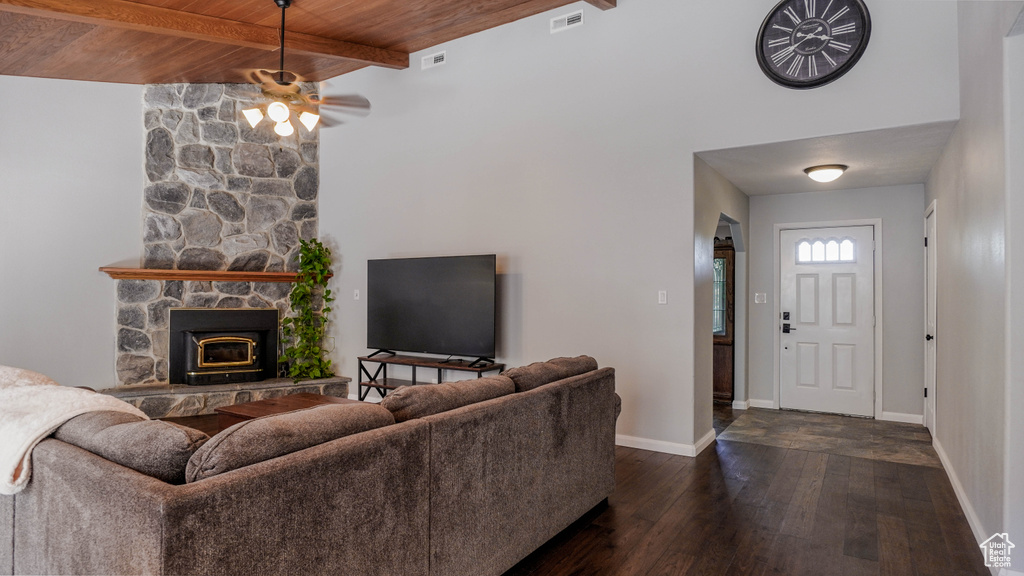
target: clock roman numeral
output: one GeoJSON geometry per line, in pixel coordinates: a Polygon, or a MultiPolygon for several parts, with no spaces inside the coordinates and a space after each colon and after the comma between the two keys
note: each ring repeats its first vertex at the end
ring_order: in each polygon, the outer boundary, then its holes
{"type": "Polygon", "coordinates": [[[810,77],[814,77],[818,75],[817,63],[815,55],[811,55],[808,59],[808,73],[810,77]]]}
{"type": "Polygon", "coordinates": [[[777,52],[772,55],[772,61],[777,67],[781,67],[786,61],[794,55],[795,46],[791,45],[786,48],[777,52]]]}
{"type": "Polygon", "coordinates": [[[795,24],[800,24],[801,20],[797,15],[794,9],[790,6],[785,9],[784,12],[793,22],[795,24]]]}
{"type": "Polygon", "coordinates": [[[832,28],[832,36],[842,35],[845,34],[852,33],[856,31],[856,22],[851,22],[838,27],[832,28]]]}
{"type": "Polygon", "coordinates": [[[787,75],[794,76],[799,70],[805,57],[802,55],[797,55],[793,60],[790,66],[787,70],[787,75]]]}
{"type": "Polygon", "coordinates": [[[824,19],[828,13],[832,5],[834,0],[829,0],[829,2],[821,16],[822,19],[824,19]]]}
{"type": "Polygon", "coordinates": [[[819,52],[834,69],[837,65],[837,64],[828,54],[824,52],[819,52]]]}
{"type": "Polygon", "coordinates": [[[851,49],[851,45],[839,42],[833,40],[827,45],[841,52],[845,53],[849,53],[850,49],[851,49]]]}
{"type": "Polygon", "coordinates": [[[783,31],[790,34],[793,32],[793,29],[778,25],[779,24],[774,24],[773,23],[772,28],[783,31]]]}
{"type": "Polygon", "coordinates": [[[790,36],[784,36],[768,42],[768,47],[776,47],[788,44],[792,41],[790,36]]]}
{"type": "Polygon", "coordinates": [[[849,11],[849,7],[844,6],[840,11],[827,20],[828,23],[831,24],[836,20],[844,15],[849,11]]]}
{"type": "Polygon", "coordinates": [[[805,13],[807,18],[811,18],[815,17],[816,7],[816,0],[804,0],[805,8],[805,13]]]}

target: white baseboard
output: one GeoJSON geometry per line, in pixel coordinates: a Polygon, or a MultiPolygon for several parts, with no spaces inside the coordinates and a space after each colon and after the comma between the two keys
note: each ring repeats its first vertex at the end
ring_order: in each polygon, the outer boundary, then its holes
{"type": "Polygon", "coordinates": [[[880,420],[890,421],[913,424],[922,425],[923,427],[923,415],[910,414],[890,412],[882,411],[881,413],[880,420]]]}
{"type": "Polygon", "coordinates": [[[732,404],[732,409],[737,410],[744,410],[749,409],[750,405],[750,400],[742,401],[734,400],[732,404]]]}
{"type": "Polygon", "coordinates": [[[695,444],[685,444],[642,438],[619,434],[616,435],[616,444],[621,446],[684,456],[695,457],[715,440],[715,431],[712,429],[695,444]]]}
{"type": "Polygon", "coordinates": [[[698,441],[694,448],[695,448],[694,456],[698,455],[715,441],[716,437],[716,431],[712,428],[698,441]]]}
{"type": "Polygon", "coordinates": [[[757,408],[776,409],[775,404],[773,400],[749,399],[749,407],[753,408],[757,408]]]}
{"type": "Polygon", "coordinates": [[[979,544],[989,538],[990,534],[986,532],[961,483],[949,459],[941,445],[938,439],[933,437],[933,446],[948,477],[958,500],[971,528],[976,540],[979,544]]]}

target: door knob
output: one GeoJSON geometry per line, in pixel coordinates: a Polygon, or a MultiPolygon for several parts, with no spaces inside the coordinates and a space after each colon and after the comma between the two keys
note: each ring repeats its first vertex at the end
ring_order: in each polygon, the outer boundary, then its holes
{"type": "Polygon", "coordinates": [[[793,331],[796,331],[796,329],[791,327],[790,323],[783,323],[782,328],[782,332],[785,333],[789,333],[793,331]]]}

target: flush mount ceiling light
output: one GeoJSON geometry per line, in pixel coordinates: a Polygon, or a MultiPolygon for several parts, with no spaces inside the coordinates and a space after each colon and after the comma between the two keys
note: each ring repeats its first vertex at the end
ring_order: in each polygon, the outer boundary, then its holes
{"type": "Polygon", "coordinates": [[[242,114],[254,130],[266,117],[275,123],[274,130],[279,136],[290,136],[296,132],[292,120],[297,119],[310,133],[319,123],[328,128],[341,123],[326,116],[321,117],[320,108],[325,107],[341,112],[363,116],[369,113],[370,105],[368,100],[359,95],[329,96],[322,98],[317,94],[304,94],[300,84],[302,80],[297,74],[284,70],[285,40],[285,13],[293,0],[274,0],[275,4],[281,8],[280,57],[278,70],[252,70],[248,73],[252,81],[259,86],[262,93],[271,102],[263,109],[259,106],[243,110],[242,114]]]}
{"type": "Polygon", "coordinates": [[[822,165],[806,168],[804,171],[810,178],[818,182],[823,183],[831,182],[839,178],[847,170],[848,166],[837,164],[832,164],[828,165],[822,165]]]}

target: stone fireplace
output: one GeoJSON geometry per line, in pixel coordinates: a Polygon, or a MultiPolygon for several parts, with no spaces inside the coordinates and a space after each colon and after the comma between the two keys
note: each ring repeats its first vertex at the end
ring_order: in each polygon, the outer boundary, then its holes
{"type": "MultiPolygon", "coordinates": [[[[318,232],[319,132],[297,128],[295,135],[281,139],[266,122],[253,130],[240,113],[262,97],[255,86],[244,84],[169,84],[147,86],[144,92],[145,162],[146,185],[143,192],[142,230],[144,251],[141,268],[165,270],[219,270],[261,272],[296,271],[300,239],[315,238],[318,232]]],[[[120,397],[124,388],[155,390],[168,383],[169,310],[173,308],[278,309],[282,315],[288,313],[289,282],[261,282],[119,279],[117,285],[116,371],[120,397]]],[[[232,403],[233,398],[221,398],[219,404],[232,403]]]]}
{"type": "MultiPolygon", "coordinates": [[[[293,137],[279,138],[268,124],[252,129],[240,113],[261,95],[254,86],[242,84],[172,84],[147,86],[144,95],[144,117],[146,133],[145,168],[147,180],[143,200],[143,269],[295,271],[299,241],[317,236],[317,201],[319,180],[319,133],[299,129],[293,137]]],[[[121,385],[167,383],[168,308],[275,308],[287,313],[289,283],[118,280],[117,343],[116,371],[121,385]]]]}

